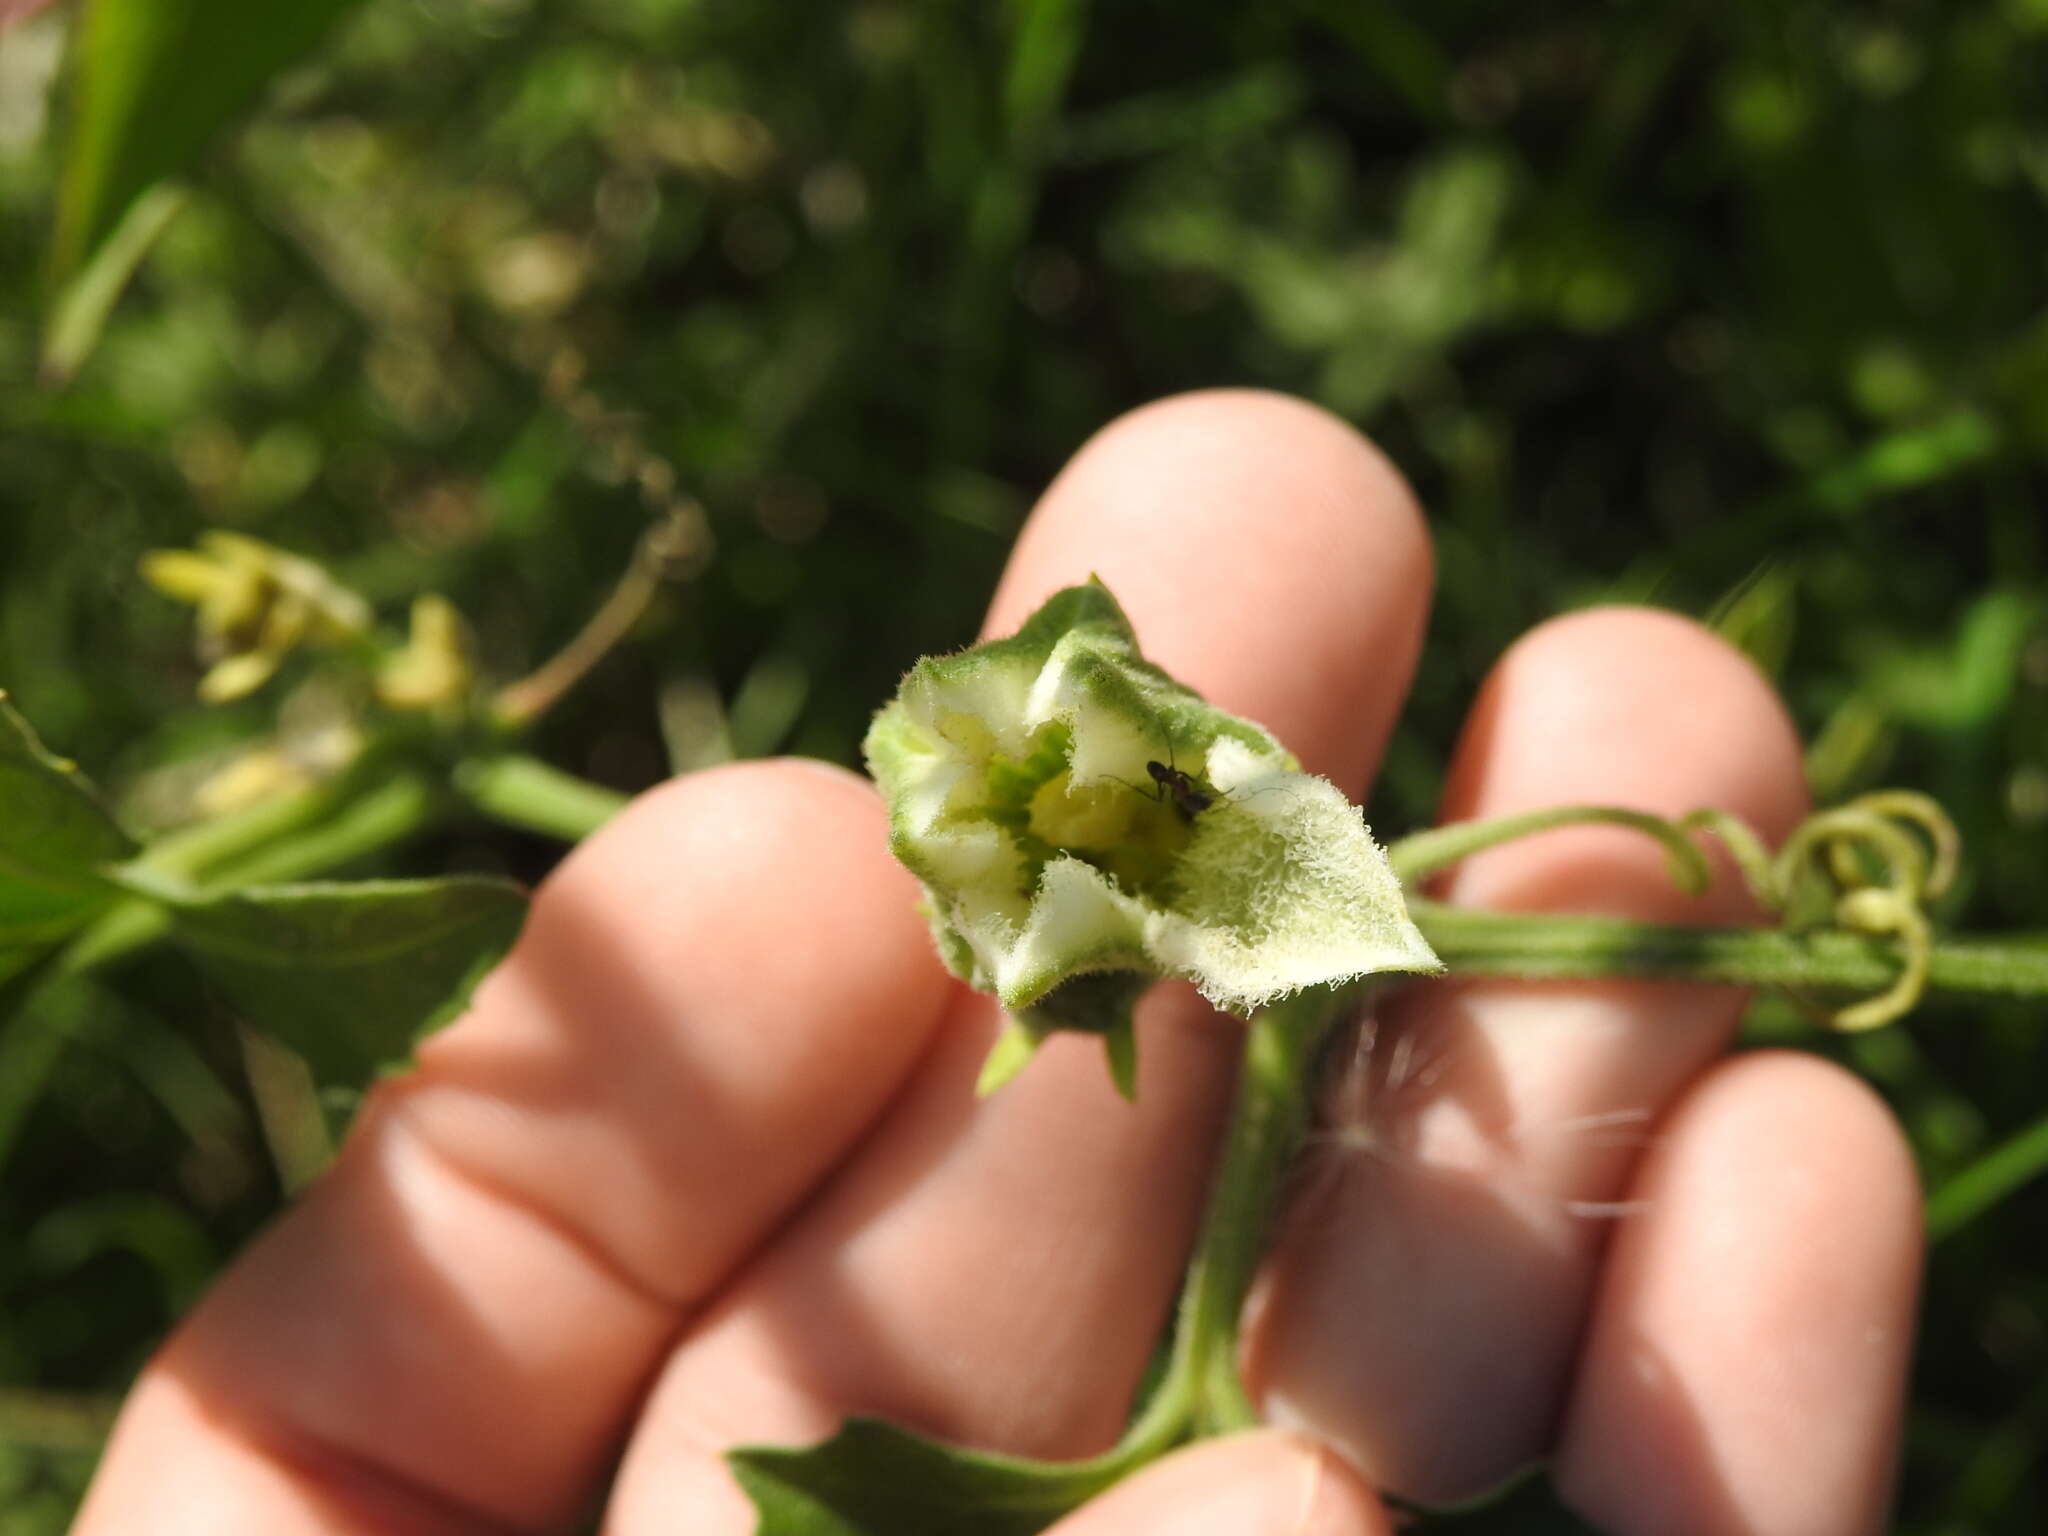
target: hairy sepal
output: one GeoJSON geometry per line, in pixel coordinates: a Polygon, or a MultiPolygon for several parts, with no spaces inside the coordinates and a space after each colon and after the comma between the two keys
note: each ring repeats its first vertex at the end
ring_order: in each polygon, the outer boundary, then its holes
{"type": "Polygon", "coordinates": [[[1399,883],[1356,809],[1333,784],[1311,775],[1262,727],[1217,709],[1144,659],[1118,603],[1098,580],[1057,593],[1013,636],[917,664],[868,732],[865,754],[889,808],[892,848],[923,884],[926,914],[948,967],[1032,1028],[1125,1029],[1136,992],[1151,978],[1184,977],[1217,1006],[1242,1017],[1302,989],[1389,971],[1436,971],[1439,963],[1410,919],[1399,883]],[[1112,975],[1136,984],[1075,988],[1076,978],[1112,975]]]}

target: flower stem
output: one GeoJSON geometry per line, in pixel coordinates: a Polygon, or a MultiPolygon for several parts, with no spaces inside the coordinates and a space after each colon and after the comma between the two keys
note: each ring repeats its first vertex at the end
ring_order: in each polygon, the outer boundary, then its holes
{"type": "Polygon", "coordinates": [[[689,554],[701,553],[707,534],[696,504],[685,501],[643,535],[625,572],[608,598],[563,649],[532,673],[501,688],[490,704],[491,717],[503,728],[512,731],[523,730],[560,700],[632,632],[668,579],[689,554]]]}
{"type": "Polygon", "coordinates": [[[456,787],[479,811],[503,823],[574,842],[591,833],[623,808],[629,797],[608,788],[571,775],[524,753],[507,753],[463,762],[455,772],[456,787]]]}
{"type": "Polygon", "coordinates": [[[1317,988],[1265,1009],[1250,1023],[1231,1122],[1182,1294],[1173,1351],[1164,1379],[1144,1413],[1133,1423],[1121,1449],[1156,1455],[1192,1432],[1198,1436],[1226,1433],[1257,1423],[1257,1413],[1239,1377],[1236,1354],[1239,1317],[1266,1240],[1281,1181],[1308,1125],[1308,1071],[1328,1027],[1357,996],[1357,990],[1317,988]]]}

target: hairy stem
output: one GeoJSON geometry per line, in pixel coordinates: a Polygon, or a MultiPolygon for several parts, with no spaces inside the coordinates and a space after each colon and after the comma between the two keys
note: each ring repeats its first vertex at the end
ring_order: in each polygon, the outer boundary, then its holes
{"type": "Polygon", "coordinates": [[[1280,1181],[1305,1132],[1308,1116],[1307,1072],[1324,1035],[1356,993],[1314,988],[1263,1011],[1251,1022],[1229,1130],[1183,1290],[1172,1356],[1159,1390],[1129,1431],[1121,1448],[1135,1455],[1160,1453],[1191,1430],[1198,1435],[1224,1433],[1257,1423],[1257,1414],[1239,1378],[1236,1355],[1238,1320],[1267,1236],[1280,1181]]]}
{"type": "MultiPolygon", "coordinates": [[[[1903,962],[1898,945],[1880,939],[1836,930],[1793,932],[1775,928],[1727,928],[1643,923],[1603,917],[1517,914],[1458,908],[1411,897],[1410,913],[1451,973],[1537,980],[1631,976],[1741,985],[1876,992],[1891,986],[1903,962]]],[[[1928,956],[1927,984],[1936,991],[2048,997],[2048,935],[1991,939],[1967,938],[1938,940],[1928,956]]]]}

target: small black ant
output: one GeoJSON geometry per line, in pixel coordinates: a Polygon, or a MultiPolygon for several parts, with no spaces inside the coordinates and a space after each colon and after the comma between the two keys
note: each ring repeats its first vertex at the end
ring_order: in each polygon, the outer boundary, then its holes
{"type": "MultiPolygon", "coordinates": [[[[1215,805],[1219,800],[1234,801],[1236,796],[1214,787],[1170,762],[1148,760],[1144,767],[1157,792],[1150,792],[1119,779],[1115,780],[1148,799],[1172,804],[1184,824],[1192,825],[1198,816],[1215,805]]],[[[1278,785],[1250,792],[1259,795],[1278,785]]]]}
{"type": "Polygon", "coordinates": [[[1201,785],[1186,772],[1154,760],[1147,760],[1146,771],[1165,797],[1169,798],[1184,821],[1191,825],[1198,814],[1210,808],[1215,802],[1216,794],[1201,785]]]}

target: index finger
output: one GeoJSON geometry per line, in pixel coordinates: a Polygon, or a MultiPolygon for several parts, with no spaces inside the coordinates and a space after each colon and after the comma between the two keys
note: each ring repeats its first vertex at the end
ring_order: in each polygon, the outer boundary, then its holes
{"type": "Polygon", "coordinates": [[[513,953],[481,989],[472,1012],[422,1049],[420,1071],[376,1095],[332,1171],[240,1260],[147,1370],[125,1409],[77,1529],[80,1533],[428,1531],[556,1528],[594,1497],[649,1375],[682,1321],[865,1129],[923,1048],[949,988],[914,909],[914,883],[887,855],[880,807],[861,781],[821,765],[782,763],[723,768],[652,791],[577,850],[543,886],[513,953]]]}

